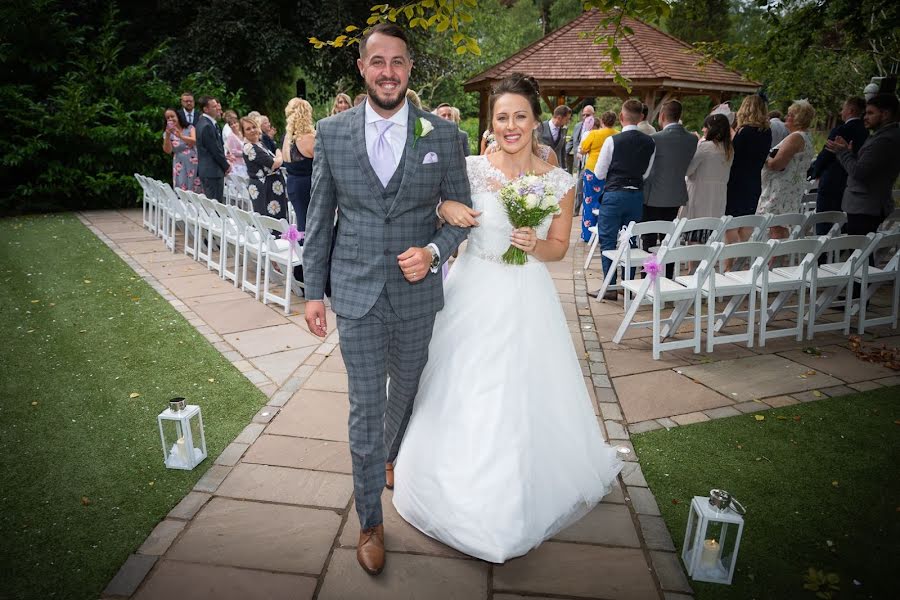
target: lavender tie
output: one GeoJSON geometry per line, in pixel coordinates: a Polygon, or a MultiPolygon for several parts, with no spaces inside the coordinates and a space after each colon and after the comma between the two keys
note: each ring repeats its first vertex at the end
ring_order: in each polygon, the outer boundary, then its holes
{"type": "Polygon", "coordinates": [[[370,158],[372,167],[384,187],[388,187],[387,186],[396,169],[395,160],[391,149],[385,135],[389,128],[393,126],[393,122],[386,120],[375,121],[376,127],[378,131],[378,136],[372,150],[372,155],[370,158]]]}

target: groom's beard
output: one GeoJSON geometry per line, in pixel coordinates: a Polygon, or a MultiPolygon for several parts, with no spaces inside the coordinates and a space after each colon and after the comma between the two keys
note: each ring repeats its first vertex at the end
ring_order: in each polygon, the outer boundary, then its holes
{"type": "Polygon", "coordinates": [[[397,98],[379,96],[378,89],[366,83],[366,87],[369,100],[378,107],[384,110],[389,111],[393,110],[399,106],[405,99],[408,86],[401,89],[398,82],[394,80],[382,80],[381,83],[386,81],[393,82],[398,84],[397,93],[397,98]]]}

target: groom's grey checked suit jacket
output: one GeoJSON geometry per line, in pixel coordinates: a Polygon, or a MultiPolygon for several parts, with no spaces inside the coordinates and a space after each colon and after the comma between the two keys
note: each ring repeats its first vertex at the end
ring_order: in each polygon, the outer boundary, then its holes
{"type": "Polygon", "coordinates": [[[315,301],[323,298],[329,260],[335,210],[339,212],[337,236],[331,258],[332,306],[338,317],[342,354],[347,367],[350,397],[349,434],[357,512],[364,530],[382,523],[381,497],[385,481],[385,462],[395,458],[412,409],[422,370],[426,364],[435,315],[443,306],[443,285],[440,270],[413,284],[405,281],[396,257],[411,247],[424,247],[433,242],[445,262],[467,234],[467,229],[444,226],[438,230],[435,209],[440,200],[455,200],[471,205],[469,183],[456,125],[409,106],[406,146],[392,179],[383,187],[371,166],[366,147],[364,104],[319,122],[316,136],[311,198],[303,256],[306,297],[315,301]],[[435,129],[414,143],[415,122],[424,117],[435,129]],[[385,393],[389,374],[390,396],[385,393]]]}
{"type": "Polygon", "coordinates": [[[366,151],[364,104],[319,122],[316,137],[311,199],[304,250],[304,276],[306,298],[323,299],[335,208],[341,212],[331,264],[333,310],[339,315],[353,319],[367,314],[384,288],[398,316],[408,319],[439,311],[443,306],[442,278],[431,275],[413,285],[406,281],[398,266],[397,257],[411,247],[423,247],[432,242],[438,247],[442,261],[446,261],[468,233],[465,229],[445,226],[437,230],[435,208],[442,198],[471,204],[468,179],[455,125],[410,106],[406,150],[398,170],[403,170],[399,189],[394,197],[386,193],[370,164],[366,151]],[[435,127],[413,145],[415,121],[426,117],[435,127]],[[436,153],[437,162],[422,164],[428,152],[436,153]]]}

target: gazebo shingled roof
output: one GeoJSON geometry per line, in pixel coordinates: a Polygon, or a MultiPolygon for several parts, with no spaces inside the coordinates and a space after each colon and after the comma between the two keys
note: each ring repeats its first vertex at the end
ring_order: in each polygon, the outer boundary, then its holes
{"type": "MultiPolygon", "coordinates": [[[[616,96],[624,98],[630,96],[602,67],[601,46],[594,44],[592,35],[580,36],[584,32],[590,33],[599,23],[602,14],[596,10],[591,10],[490,68],[468,80],[464,85],[465,92],[481,92],[480,118],[482,131],[487,125],[487,100],[492,84],[515,72],[521,72],[534,77],[539,81],[545,102],[551,108],[564,103],[567,96],[577,98],[571,103],[574,107],[584,98],[590,96],[616,96]]],[[[692,95],[708,95],[715,103],[734,93],[746,94],[754,92],[761,84],[750,80],[716,60],[699,66],[699,58],[688,44],[640,20],[627,18],[623,22],[634,31],[633,35],[621,38],[618,44],[622,60],[620,72],[632,82],[632,96],[638,96],[650,107],[654,117],[660,104],[673,97],[692,95]]]]}

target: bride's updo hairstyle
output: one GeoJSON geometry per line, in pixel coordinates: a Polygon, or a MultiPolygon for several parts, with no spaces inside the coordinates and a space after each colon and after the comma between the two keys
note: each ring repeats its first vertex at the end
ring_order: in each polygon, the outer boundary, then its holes
{"type": "Polygon", "coordinates": [[[491,122],[493,121],[494,107],[496,100],[501,96],[505,94],[514,94],[522,96],[527,99],[532,110],[535,120],[540,122],[541,118],[540,95],[540,90],[538,82],[533,77],[525,75],[521,73],[514,73],[494,85],[492,92],[489,98],[489,105],[491,122]]]}

